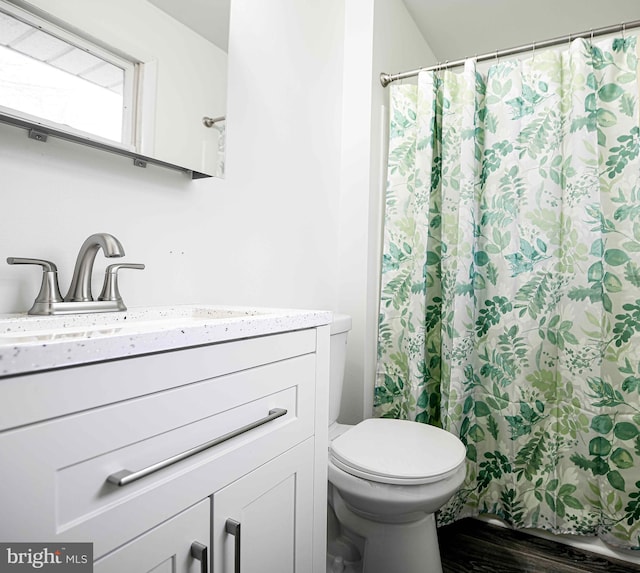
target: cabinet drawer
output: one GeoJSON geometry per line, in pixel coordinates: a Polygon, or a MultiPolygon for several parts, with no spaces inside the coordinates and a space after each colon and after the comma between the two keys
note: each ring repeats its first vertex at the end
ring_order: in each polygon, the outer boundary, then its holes
{"type": "Polygon", "coordinates": [[[0,499],[5,516],[15,516],[0,523],[0,537],[4,540],[43,540],[93,541],[96,558],[159,523],[312,435],[314,428],[315,354],[309,354],[67,416],[0,434],[0,465],[5,468],[0,499]],[[264,418],[274,408],[287,409],[286,414],[121,487],[108,482],[108,477],[124,470],[136,471],[156,464],[264,418]]]}

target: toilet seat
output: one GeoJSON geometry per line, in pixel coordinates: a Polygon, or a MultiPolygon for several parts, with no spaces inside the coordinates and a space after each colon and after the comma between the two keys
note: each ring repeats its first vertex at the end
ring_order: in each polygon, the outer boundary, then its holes
{"type": "Polygon", "coordinates": [[[397,485],[420,485],[443,479],[457,470],[464,461],[466,454],[466,448],[456,436],[444,430],[425,424],[402,420],[380,418],[364,420],[333,440],[330,446],[330,458],[336,467],[352,475],[376,482],[397,485]]]}

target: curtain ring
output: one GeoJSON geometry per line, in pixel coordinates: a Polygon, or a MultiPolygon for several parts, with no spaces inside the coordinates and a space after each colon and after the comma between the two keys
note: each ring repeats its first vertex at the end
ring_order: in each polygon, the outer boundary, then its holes
{"type": "Polygon", "coordinates": [[[536,50],[536,44],[535,40],[532,44],[532,60],[535,60],[536,50]]]}
{"type": "Polygon", "coordinates": [[[590,43],[593,44],[594,36],[594,31],[592,28],[590,31],[590,43]]]}
{"type": "Polygon", "coordinates": [[[622,28],[622,37],[623,41],[625,38],[626,28],[626,24],[624,21],[621,26],[622,28]]]}

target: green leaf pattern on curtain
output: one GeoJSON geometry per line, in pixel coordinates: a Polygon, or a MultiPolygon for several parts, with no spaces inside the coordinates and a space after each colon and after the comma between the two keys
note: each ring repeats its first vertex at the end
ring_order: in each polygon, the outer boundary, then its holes
{"type": "Polygon", "coordinates": [[[517,527],[538,527],[558,532],[597,535],[615,546],[640,547],[640,148],[636,40],[635,36],[593,43],[580,39],[561,49],[539,52],[522,59],[495,63],[483,74],[468,60],[462,72],[423,72],[416,85],[392,86],[390,136],[375,405],[378,416],[412,419],[441,426],[461,437],[467,448],[467,478],[460,491],[438,515],[441,523],[480,513],[495,514],[517,527]]]}

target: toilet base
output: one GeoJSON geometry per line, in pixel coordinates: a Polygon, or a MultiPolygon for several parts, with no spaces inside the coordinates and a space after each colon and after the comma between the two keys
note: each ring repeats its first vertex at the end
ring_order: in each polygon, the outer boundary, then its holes
{"type": "MultiPolygon", "coordinates": [[[[328,503],[327,520],[327,560],[326,573],[362,573],[362,560],[361,556],[364,545],[362,538],[351,538],[346,535],[344,535],[332,506],[328,503]]],[[[331,486],[328,487],[329,500],[331,495],[331,486]]]]}
{"type": "Polygon", "coordinates": [[[413,573],[442,573],[442,569],[434,514],[426,514],[421,519],[407,523],[384,523],[365,519],[351,510],[334,487],[332,494],[333,508],[342,527],[347,535],[350,530],[365,541],[362,550],[362,573],[388,573],[392,572],[413,573]]]}

